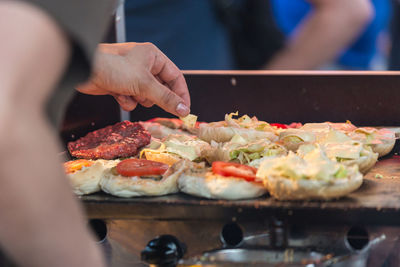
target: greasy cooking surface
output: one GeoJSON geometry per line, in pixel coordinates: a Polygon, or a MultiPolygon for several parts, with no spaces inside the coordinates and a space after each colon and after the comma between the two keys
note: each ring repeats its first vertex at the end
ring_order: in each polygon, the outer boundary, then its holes
{"type": "Polygon", "coordinates": [[[289,216],[302,220],[331,220],[355,223],[377,223],[382,222],[390,224],[400,223],[400,156],[394,155],[388,158],[381,159],[366,176],[362,186],[347,197],[334,201],[323,202],[319,201],[277,201],[267,196],[261,197],[256,199],[239,201],[217,200],[202,199],[185,195],[181,193],[162,197],[135,198],[123,199],[100,193],[81,197],[87,209],[88,217],[105,218],[144,218],[177,219],[181,218],[194,219],[213,219],[225,217],[238,219],[254,217],[259,218],[264,215],[289,216]]]}
{"type": "MultiPolygon", "coordinates": [[[[281,71],[267,72],[221,72],[199,71],[184,73],[191,92],[192,102],[191,111],[198,116],[200,121],[212,121],[219,120],[228,112],[239,110],[241,114],[257,115],[260,119],[271,122],[289,123],[294,122],[316,122],[331,121],[336,122],[350,120],[358,126],[393,126],[400,125],[400,110],[398,106],[400,99],[398,88],[400,77],[397,72],[285,72],[281,71]]],[[[306,220],[343,220],[358,223],[375,222],[400,223],[400,163],[397,157],[382,159],[367,176],[361,188],[347,197],[337,201],[323,202],[280,202],[267,197],[243,201],[207,200],[179,194],[161,197],[122,199],[101,193],[82,197],[89,216],[99,218],[197,219],[236,219],[276,215],[288,216],[306,220]],[[383,179],[376,178],[375,174],[381,174],[383,179]]],[[[156,107],[148,109],[139,106],[131,115],[131,121],[147,120],[156,117],[172,116],[156,107]]],[[[89,129],[71,129],[63,136],[69,140],[73,139],[97,128],[97,124],[89,129]]],[[[82,120],[85,112],[73,115],[71,121],[82,120]]],[[[90,105],[79,105],[79,107],[91,107],[98,98],[93,98],[90,105]]],[[[84,121],[80,125],[91,126],[84,121]]],[[[100,113],[92,111],[92,116],[100,113]]],[[[110,109],[104,109],[110,114],[110,109]]]]}

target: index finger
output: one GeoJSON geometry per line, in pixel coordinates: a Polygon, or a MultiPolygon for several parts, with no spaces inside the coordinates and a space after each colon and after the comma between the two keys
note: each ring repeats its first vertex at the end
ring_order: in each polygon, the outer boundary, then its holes
{"type": "Polygon", "coordinates": [[[151,69],[151,73],[158,78],[164,83],[176,94],[181,97],[187,106],[190,107],[191,102],[190,99],[190,94],[184,77],[182,73],[178,67],[164,54],[158,50],[157,53],[156,58],[153,65],[151,69]]]}

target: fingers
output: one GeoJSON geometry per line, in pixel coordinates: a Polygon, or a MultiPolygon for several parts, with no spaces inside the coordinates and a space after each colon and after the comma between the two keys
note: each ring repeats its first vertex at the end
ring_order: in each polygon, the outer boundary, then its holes
{"type": "Polygon", "coordinates": [[[153,106],[154,104],[153,102],[149,100],[144,100],[146,101],[142,101],[138,103],[145,107],[149,108],[153,106]]]}
{"type": "Polygon", "coordinates": [[[185,80],[183,74],[179,74],[181,75],[176,79],[172,81],[168,82],[168,84],[169,88],[173,91],[184,100],[184,102],[189,108],[191,104],[190,95],[190,94],[185,80]]]}
{"type": "Polygon", "coordinates": [[[134,110],[137,106],[137,104],[140,104],[145,107],[149,108],[153,106],[155,104],[151,101],[146,99],[144,99],[141,97],[135,98],[130,96],[120,95],[113,95],[113,96],[122,108],[126,111],[130,111],[134,110]]]}
{"type": "Polygon", "coordinates": [[[138,103],[145,107],[149,107],[148,108],[154,105],[154,103],[146,98],[145,96],[139,96],[141,95],[134,97],[133,97],[138,103]]]}
{"type": "Polygon", "coordinates": [[[190,107],[190,96],[188,88],[186,82],[182,73],[176,65],[165,55],[160,51],[156,48],[157,49],[156,53],[156,58],[153,65],[151,69],[151,73],[164,83],[168,85],[169,88],[177,95],[182,98],[186,106],[190,107]]]}
{"type": "Polygon", "coordinates": [[[121,95],[113,95],[113,96],[122,108],[126,111],[130,111],[134,110],[137,106],[138,102],[136,100],[129,96],[121,95]]]}
{"type": "Polygon", "coordinates": [[[166,111],[171,113],[177,116],[187,116],[190,112],[190,108],[186,104],[184,100],[174,92],[167,87],[158,82],[156,78],[152,76],[152,80],[148,84],[142,85],[148,88],[145,89],[146,94],[146,98],[152,102],[156,104],[162,108],[166,111]]]}
{"type": "Polygon", "coordinates": [[[109,92],[100,87],[96,84],[91,81],[86,81],[88,82],[79,85],[75,88],[80,92],[85,94],[96,95],[104,95],[109,94],[109,92]]]}
{"type": "MultiPolygon", "coordinates": [[[[115,46],[111,47],[118,50],[118,56],[112,53],[107,57],[100,57],[104,61],[97,60],[103,65],[102,72],[97,76],[101,78],[101,88],[107,89],[108,92],[112,94],[124,110],[131,111],[139,104],[149,108],[155,103],[166,111],[179,116],[185,116],[189,114],[190,110],[190,97],[186,82],[180,70],[157,48],[151,44],[135,44],[124,52],[123,50],[128,46],[120,47],[115,46]],[[109,67],[104,69],[104,65],[109,67]]],[[[98,87],[97,92],[102,92],[98,87]]]]}

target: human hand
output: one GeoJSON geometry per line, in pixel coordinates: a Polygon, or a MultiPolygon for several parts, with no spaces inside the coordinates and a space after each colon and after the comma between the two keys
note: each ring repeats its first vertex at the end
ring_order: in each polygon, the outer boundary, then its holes
{"type": "Polygon", "coordinates": [[[100,44],[96,57],[92,78],[85,84],[78,86],[77,90],[85,94],[98,95],[111,94],[125,111],[130,111],[136,108],[138,103],[146,107],[151,107],[154,103],[168,112],[178,116],[187,116],[190,112],[190,95],[184,78],[180,70],[155,46],[149,43],[123,43],[119,44],[100,44]]]}

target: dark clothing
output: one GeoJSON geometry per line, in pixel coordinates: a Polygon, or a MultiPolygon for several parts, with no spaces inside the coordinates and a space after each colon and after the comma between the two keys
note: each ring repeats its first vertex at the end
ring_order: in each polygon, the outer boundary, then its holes
{"type": "Polygon", "coordinates": [[[68,66],[63,77],[48,103],[47,108],[48,116],[52,123],[58,125],[61,121],[64,110],[75,91],[74,88],[77,84],[82,82],[89,78],[91,68],[90,67],[97,45],[102,39],[104,35],[109,21],[114,11],[116,1],[110,0],[70,0],[66,1],[46,0],[23,0],[38,6],[48,13],[59,25],[65,32],[71,43],[71,55],[68,66]]]}
{"type": "Polygon", "coordinates": [[[212,0],[140,0],[125,0],[125,16],[127,40],[135,42],[152,42],[162,51],[181,69],[187,70],[200,69],[207,70],[230,69],[234,68],[234,63],[228,31],[220,21],[214,9],[212,0]]]}
{"type": "Polygon", "coordinates": [[[137,42],[152,42],[172,60],[180,69],[191,70],[196,69],[209,70],[254,69],[262,68],[268,61],[284,44],[284,36],[278,30],[272,18],[269,1],[261,0],[250,1],[246,0],[152,0],[125,0],[125,15],[127,40],[137,42]]]}
{"type": "Polygon", "coordinates": [[[391,24],[391,37],[392,41],[390,53],[389,58],[389,70],[400,70],[400,12],[400,2],[397,0],[392,0],[393,16],[393,18],[391,24]]]}

